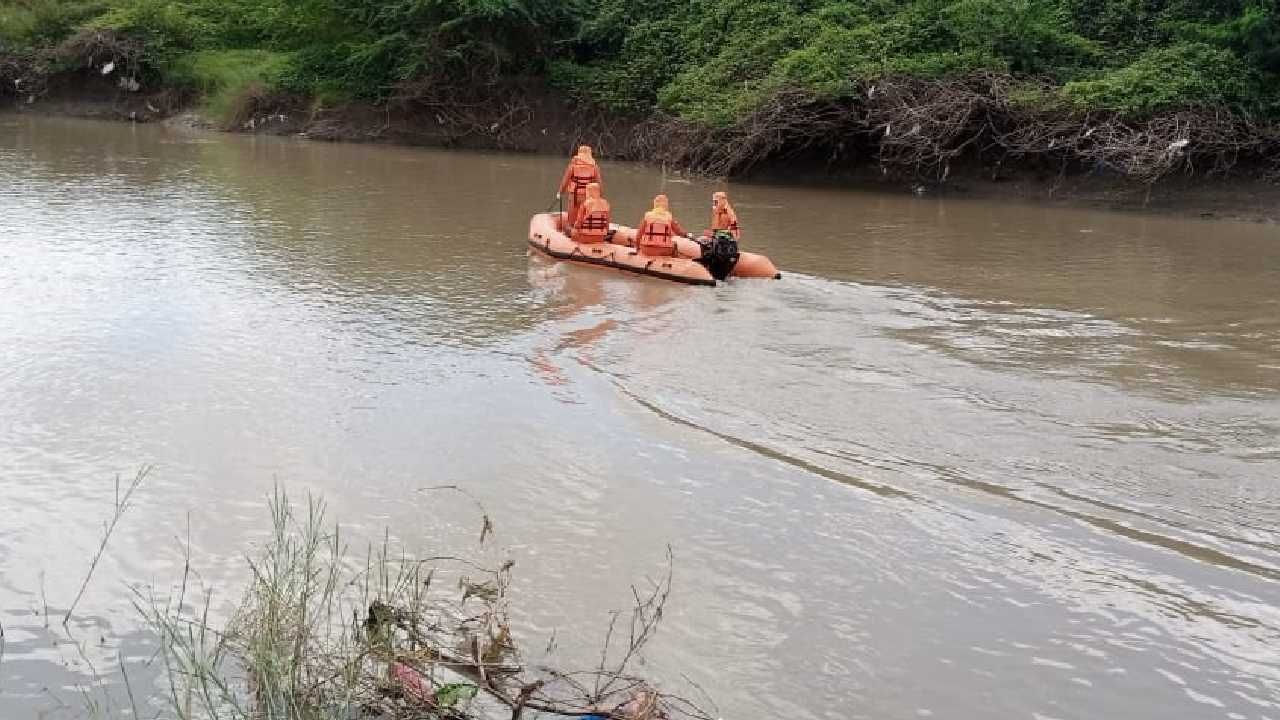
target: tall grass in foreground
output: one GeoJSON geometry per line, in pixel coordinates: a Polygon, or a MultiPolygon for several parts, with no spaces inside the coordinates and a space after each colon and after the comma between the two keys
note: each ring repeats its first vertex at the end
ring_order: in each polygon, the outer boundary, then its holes
{"type": "MultiPolygon", "coordinates": [[[[310,498],[301,514],[281,490],[269,502],[273,533],[258,556],[249,560],[251,578],[242,601],[225,629],[212,629],[208,619],[209,596],[191,598],[189,560],[177,596],[166,600],[139,592],[134,603],[159,635],[163,662],[168,674],[171,710],[181,720],[201,718],[271,720],[357,720],[361,719],[518,717],[526,710],[555,715],[580,716],[596,712],[608,717],[641,720],[674,717],[709,719],[709,715],[687,700],[661,692],[627,670],[657,628],[670,587],[670,573],[643,591],[633,588],[634,601],[624,648],[619,622],[625,615],[614,613],[598,666],[583,670],[526,667],[511,632],[508,615],[511,561],[492,568],[457,557],[411,558],[393,549],[388,538],[359,556],[349,552],[338,527],[328,525],[324,503],[310,498]]],[[[479,543],[483,544],[493,527],[485,515],[479,543]]]]}
{"type": "Polygon", "coordinates": [[[119,522],[129,507],[135,493],[153,469],[151,466],[144,466],[137,473],[132,481],[122,489],[120,477],[115,477],[113,511],[110,519],[103,524],[103,536],[75,597],[66,611],[62,621],[63,625],[67,625],[84,594],[119,522]]]}

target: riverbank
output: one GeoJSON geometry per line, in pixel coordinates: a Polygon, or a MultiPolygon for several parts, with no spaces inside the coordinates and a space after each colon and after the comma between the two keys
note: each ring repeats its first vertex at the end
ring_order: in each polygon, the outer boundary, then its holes
{"type": "MultiPolygon", "coordinates": [[[[22,113],[144,123],[156,122],[181,129],[306,137],[322,141],[390,144],[557,155],[564,155],[579,142],[591,143],[602,158],[648,162],[682,172],[688,169],[654,147],[653,125],[576,105],[532,81],[512,86],[504,93],[505,103],[487,103],[477,100],[380,107],[367,103],[347,103],[331,106],[283,93],[250,92],[230,121],[210,116],[197,95],[165,89],[134,93],[125,91],[109,78],[80,73],[53,78],[41,95],[13,102],[9,109],[22,113]]],[[[978,163],[959,164],[943,181],[884,171],[872,163],[843,162],[834,164],[804,154],[798,158],[768,160],[732,177],[743,182],[796,184],[823,187],[857,188],[922,195],[993,199],[1267,223],[1280,223],[1280,186],[1268,178],[1268,167],[1211,177],[1181,174],[1144,184],[1114,174],[1090,173],[1011,162],[995,171],[978,163]]]]}

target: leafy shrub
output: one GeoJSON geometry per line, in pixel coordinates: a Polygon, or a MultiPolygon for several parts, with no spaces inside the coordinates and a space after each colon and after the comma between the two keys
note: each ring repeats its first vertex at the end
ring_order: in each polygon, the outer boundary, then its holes
{"type": "Polygon", "coordinates": [[[186,55],[176,61],[168,70],[167,77],[170,83],[190,87],[200,92],[205,99],[205,108],[210,115],[225,120],[232,114],[236,97],[251,87],[277,87],[290,66],[290,55],[263,50],[205,50],[186,55]]]}
{"type": "Polygon", "coordinates": [[[0,44],[28,48],[55,45],[70,35],[81,24],[104,11],[107,6],[105,0],[30,0],[26,2],[0,2],[0,44]]]}
{"type": "Polygon", "coordinates": [[[1095,79],[1069,82],[1062,91],[1079,109],[1107,109],[1130,115],[1144,115],[1169,108],[1247,105],[1256,92],[1256,86],[1249,68],[1231,51],[1199,43],[1184,43],[1172,47],[1149,50],[1129,65],[1103,74],[1095,79]]]}
{"type": "Polygon", "coordinates": [[[990,70],[1061,88],[1050,96],[1039,90],[1018,101],[1028,107],[1098,109],[1141,115],[1177,107],[1224,105],[1280,117],[1280,10],[1272,0],[649,0],[270,0],[0,0],[0,44],[23,49],[52,46],[86,28],[110,29],[144,46],[143,65],[156,76],[199,86],[214,82],[213,95],[250,77],[271,86],[338,99],[384,99],[392,93],[444,84],[482,90],[499,79],[531,75],[547,78],[565,93],[619,111],[642,114],[661,110],[705,126],[727,127],[785,91],[798,90],[823,99],[848,100],[862,84],[888,75],[945,80],[990,70]]]}
{"type": "Polygon", "coordinates": [[[142,60],[144,67],[155,73],[161,74],[181,56],[196,48],[201,37],[208,33],[208,27],[196,17],[181,3],[170,0],[128,0],[94,19],[89,24],[91,29],[112,30],[121,35],[141,41],[144,49],[142,60]]]}

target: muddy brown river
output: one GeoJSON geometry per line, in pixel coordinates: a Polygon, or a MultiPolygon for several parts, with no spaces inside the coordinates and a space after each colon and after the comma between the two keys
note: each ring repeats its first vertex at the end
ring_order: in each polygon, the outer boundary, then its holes
{"type": "MultiPolygon", "coordinates": [[[[0,116],[0,718],[127,716],[121,662],[139,695],[156,696],[155,648],[131,604],[132,588],[169,588],[181,575],[185,537],[217,614],[234,602],[247,574],[243,558],[266,535],[272,486],[322,495],[343,528],[431,552],[475,539],[473,517],[420,487],[457,483],[485,503],[517,568],[513,597],[521,638],[540,649],[555,631],[558,659],[592,658],[612,608],[627,606],[630,584],[662,568],[668,544],[675,555],[675,591],[645,667],[677,688],[685,675],[710,692],[724,718],[1280,719],[1280,231],[1274,226],[827,189],[733,184],[748,247],[772,256],[786,277],[698,289],[526,256],[527,218],[548,205],[562,159],[196,134],[166,128],[0,116]],[[147,464],[156,467],[117,529],[68,628],[60,625],[98,544],[116,478],[147,464]]],[[[621,220],[637,219],[654,192],[665,191],[688,226],[703,223],[714,186],[636,165],[603,163],[607,192],[621,220]]],[[[164,710],[155,696],[141,715],[164,710]]]]}

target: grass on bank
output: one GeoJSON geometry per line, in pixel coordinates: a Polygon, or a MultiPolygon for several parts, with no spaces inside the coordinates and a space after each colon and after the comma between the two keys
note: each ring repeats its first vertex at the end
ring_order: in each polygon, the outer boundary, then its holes
{"type": "Polygon", "coordinates": [[[204,114],[224,125],[232,124],[240,113],[239,105],[245,96],[264,93],[277,86],[282,76],[287,71],[291,59],[289,54],[264,50],[239,49],[235,50],[203,50],[178,58],[168,71],[168,80],[175,85],[193,88],[201,97],[201,109],[204,114]]]}

